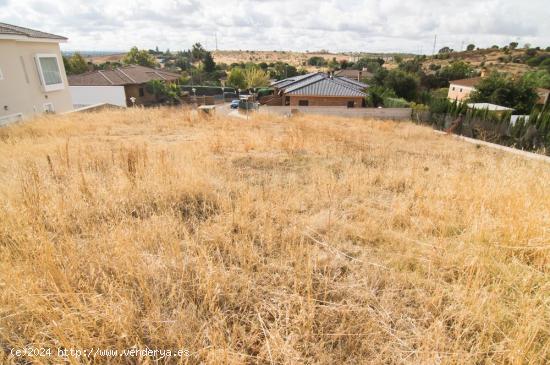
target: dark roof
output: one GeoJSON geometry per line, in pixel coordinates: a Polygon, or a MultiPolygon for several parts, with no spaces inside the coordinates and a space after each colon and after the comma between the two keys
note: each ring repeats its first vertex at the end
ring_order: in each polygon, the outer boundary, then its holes
{"type": "Polygon", "coordinates": [[[109,70],[101,70],[88,72],[81,74],[68,76],[68,81],[70,86],[117,86],[135,84],[140,84],[148,82],[152,80],[158,80],[175,81],[181,78],[179,74],[164,71],[137,65],[130,65],[109,70]]]}
{"type": "Polygon", "coordinates": [[[286,89],[283,93],[290,95],[300,95],[323,96],[354,96],[363,97],[367,95],[364,92],[342,81],[328,77],[324,77],[324,78],[286,89]]]}
{"type": "Polygon", "coordinates": [[[7,35],[23,36],[30,38],[53,39],[62,40],[67,40],[67,38],[65,37],[44,32],[27,28],[21,27],[0,22],[0,38],[2,34],[7,35]]]}
{"type": "Polygon", "coordinates": [[[271,86],[275,88],[280,89],[287,87],[296,82],[298,82],[309,78],[322,73],[318,72],[314,72],[316,73],[309,73],[304,75],[300,75],[292,77],[277,81],[271,84],[271,86]]]}
{"type": "Polygon", "coordinates": [[[345,77],[341,77],[339,76],[335,78],[338,80],[340,80],[352,85],[361,89],[365,89],[369,87],[369,85],[359,81],[345,77]]]}
{"type": "Polygon", "coordinates": [[[450,85],[451,84],[468,87],[474,87],[480,82],[482,78],[481,77],[478,77],[474,78],[470,78],[466,79],[456,80],[449,81],[450,85]]]}
{"type": "Polygon", "coordinates": [[[280,90],[283,94],[294,95],[330,96],[358,96],[362,97],[366,96],[364,89],[369,88],[366,84],[343,77],[331,77],[324,73],[318,72],[282,80],[271,85],[280,90]]]}
{"type": "Polygon", "coordinates": [[[296,89],[320,80],[326,78],[326,74],[322,73],[314,73],[306,75],[309,77],[304,77],[285,85],[279,88],[285,91],[286,92],[296,89]]]}

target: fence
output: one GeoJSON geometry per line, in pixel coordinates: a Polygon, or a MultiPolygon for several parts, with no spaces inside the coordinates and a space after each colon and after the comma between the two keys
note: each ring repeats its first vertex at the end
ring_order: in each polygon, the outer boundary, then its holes
{"type": "Polygon", "coordinates": [[[298,113],[318,115],[323,115],[344,117],[363,118],[385,119],[388,120],[410,120],[412,109],[408,108],[358,108],[336,107],[311,106],[305,107],[273,106],[265,105],[259,110],[269,113],[288,115],[298,113]]]}
{"type": "Polygon", "coordinates": [[[550,124],[548,127],[544,121],[537,123],[532,123],[525,121],[511,123],[510,116],[491,113],[484,113],[459,115],[435,113],[426,111],[418,111],[412,110],[412,121],[419,124],[424,124],[432,126],[436,130],[444,131],[462,136],[479,140],[529,151],[537,151],[544,154],[550,155],[550,140],[549,136],[550,124]]]}

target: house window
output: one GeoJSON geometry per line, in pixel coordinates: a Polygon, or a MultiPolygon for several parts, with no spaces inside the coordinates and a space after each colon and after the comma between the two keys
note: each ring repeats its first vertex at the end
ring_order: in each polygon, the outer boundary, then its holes
{"type": "Polygon", "coordinates": [[[455,87],[452,87],[452,91],[455,91],[455,87]]]}
{"type": "Polygon", "coordinates": [[[299,106],[307,106],[309,105],[309,101],[307,100],[299,100],[299,106]]]}
{"type": "Polygon", "coordinates": [[[355,106],[355,102],[353,101],[348,101],[347,103],[347,107],[349,108],[353,108],[355,106]]]}
{"type": "Polygon", "coordinates": [[[40,78],[44,91],[48,92],[49,91],[59,90],[64,88],[64,86],[61,74],[57,56],[54,54],[37,54],[35,57],[40,78]]]}
{"type": "Polygon", "coordinates": [[[43,103],[43,108],[44,112],[48,114],[52,114],[55,113],[54,107],[53,103],[45,103],[44,105],[43,103]]]}
{"type": "Polygon", "coordinates": [[[461,88],[460,91],[461,92],[464,90],[461,88]]]}
{"type": "Polygon", "coordinates": [[[2,70],[0,67],[0,80],[3,80],[4,77],[3,76],[2,70]]]}
{"type": "Polygon", "coordinates": [[[144,96],[144,88],[139,88],[139,96],[142,97],[144,96]]]}
{"type": "Polygon", "coordinates": [[[285,105],[290,105],[290,98],[291,97],[287,96],[285,98],[285,105]]]}

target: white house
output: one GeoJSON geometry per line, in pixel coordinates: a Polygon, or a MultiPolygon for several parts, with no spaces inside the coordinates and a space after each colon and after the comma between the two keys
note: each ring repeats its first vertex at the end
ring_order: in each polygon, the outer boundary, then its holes
{"type": "Polygon", "coordinates": [[[0,125],[23,119],[30,116],[43,113],[57,113],[72,110],[72,104],[66,75],[59,46],[59,42],[65,42],[67,38],[52,34],[8,24],[0,23],[0,125]]]}
{"type": "Polygon", "coordinates": [[[148,92],[146,85],[149,81],[156,80],[164,82],[176,82],[181,78],[179,74],[137,65],[130,65],[122,67],[118,67],[111,70],[100,70],[92,71],[81,74],[69,76],[69,87],[75,109],[96,104],[106,103],[123,107],[131,106],[135,103],[137,105],[143,105],[156,104],[156,97],[148,92]]]}

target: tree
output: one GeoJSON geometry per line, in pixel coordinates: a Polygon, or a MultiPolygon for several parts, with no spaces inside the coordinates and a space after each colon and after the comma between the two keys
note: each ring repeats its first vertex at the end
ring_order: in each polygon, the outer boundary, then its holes
{"type": "Polygon", "coordinates": [[[414,60],[409,60],[399,63],[399,69],[409,73],[417,73],[421,71],[422,67],[422,66],[421,62],[417,59],[412,59],[414,60]]]}
{"type": "Polygon", "coordinates": [[[307,62],[309,64],[307,65],[321,67],[325,66],[327,62],[326,61],[323,57],[317,56],[313,56],[315,57],[310,57],[307,62]]]}
{"type": "Polygon", "coordinates": [[[204,71],[208,73],[214,72],[216,68],[216,65],[212,56],[211,52],[206,52],[204,58],[203,62],[204,64],[204,71]]]}
{"type": "Polygon", "coordinates": [[[266,72],[262,70],[257,67],[247,67],[244,72],[244,77],[246,84],[247,88],[251,89],[260,87],[269,86],[269,78],[266,72]]]}
{"type": "Polygon", "coordinates": [[[161,102],[165,101],[171,104],[179,103],[181,94],[181,89],[177,84],[173,83],[166,83],[162,81],[158,80],[151,80],[146,84],[145,88],[148,93],[154,95],[156,102],[161,102]]]}
{"type": "Polygon", "coordinates": [[[88,65],[84,58],[77,52],[75,52],[71,57],[69,60],[70,70],[71,70],[71,74],[80,74],[85,72],[88,71],[88,65]]]}
{"type": "MultiPolygon", "coordinates": [[[[385,62],[382,58],[377,58],[361,57],[356,63],[355,61],[354,68],[360,70],[361,70],[366,67],[368,68],[368,67],[374,63],[378,64],[378,66],[382,66],[385,62]]],[[[374,68],[379,68],[377,67],[373,67],[373,70],[369,70],[370,72],[374,72],[374,68]]]]}
{"type": "Polygon", "coordinates": [[[493,49],[499,49],[499,46],[498,45],[494,45],[490,48],[493,49]]]}
{"type": "Polygon", "coordinates": [[[518,44],[518,42],[511,42],[509,45],[509,49],[513,50],[517,48],[518,44]]]}
{"type": "Polygon", "coordinates": [[[232,68],[228,76],[227,81],[227,85],[233,87],[237,89],[243,89],[246,87],[246,83],[244,73],[242,69],[237,67],[233,68],[232,68]]]}
{"type": "Polygon", "coordinates": [[[448,54],[453,52],[453,49],[449,48],[451,47],[446,46],[442,48],[437,52],[440,54],[448,54]]]}
{"type": "Polygon", "coordinates": [[[174,65],[184,71],[190,69],[191,66],[190,63],[189,57],[188,57],[181,52],[182,53],[178,53],[175,60],[174,65]]]}
{"type": "Polygon", "coordinates": [[[368,62],[365,67],[361,67],[363,68],[366,68],[368,72],[374,73],[382,67],[378,62],[368,62]]]}
{"type": "Polygon", "coordinates": [[[475,49],[475,45],[473,44],[469,44],[467,47],[467,51],[473,51],[475,49]]]}
{"type": "Polygon", "coordinates": [[[122,60],[123,64],[135,64],[147,67],[155,67],[156,63],[155,58],[151,55],[145,50],[140,50],[136,47],[132,47],[130,51],[126,54],[122,60]]]}
{"type": "Polygon", "coordinates": [[[542,69],[537,71],[527,72],[523,77],[523,81],[538,88],[543,88],[550,89],[550,71],[542,69]]]}
{"type": "Polygon", "coordinates": [[[394,57],[394,61],[398,64],[401,64],[399,63],[403,62],[403,57],[399,55],[395,55],[394,57]]]}
{"type": "Polygon", "coordinates": [[[335,70],[339,68],[339,64],[335,57],[333,57],[328,63],[328,68],[332,70],[335,70]]]}
{"type": "Polygon", "coordinates": [[[474,76],[474,70],[472,66],[463,61],[454,61],[450,65],[443,68],[437,73],[439,77],[443,79],[447,82],[453,80],[468,78],[474,76]]]}
{"type": "Polygon", "coordinates": [[[519,79],[515,80],[503,74],[497,72],[493,72],[487,77],[482,79],[478,84],[475,91],[470,94],[470,101],[475,102],[487,102],[511,108],[520,113],[529,114],[538,99],[538,96],[534,86],[523,79],[519,79]]]}
{"type": "Polygon", "coordinates": [[[69,58],[64,55],[62,55],[62,58],[66,74],[68,74],[68,75],[72,73],[71,67],[70,65],[69,58]]]}
{"type": "Polygon", "coordinates": [[[202,61],[204,58],[207,52],[204,48],[200,43],[195,43],[192,47],[191,54],[194,61],[202,61]]]}
{"type": "Polygon", "coordinates": [[[270,64],[267,71],[270,77],[279,80],[289,77],[297,76],[303,73],[297,70],[298,69],[294,66],[279,61],[275,63],[270,64]]]}
{"type": "Polygon", "coordinates": [[[387,75],[384,80],[384,86],[388,88],[393,89],[398,97],[401,97],[409,101],[411,101],[415,99],[418,93],[419,85],[419,80],[417,76],[413,74],[397,69],[389,71],[387,75]]]}
{"type": "Polygon", "coordinates": [[[388,98],[397,98],[397,96],[392,89],[388,89],[382,86],[374,86],[369,88],[368,96],[366,98],[366,102],[369,107],[378,107],[384,105],[384,100],[388,98]]]}
{"type": "Polygon", "coordinates": [[[154,95],[156,101],[159,102],[161,98],[164,94],[165,88],[165,86],[163,82],[159,80],[151,80],[146,84],[145,88],[148,93],[152,95],[154,95]]]}

